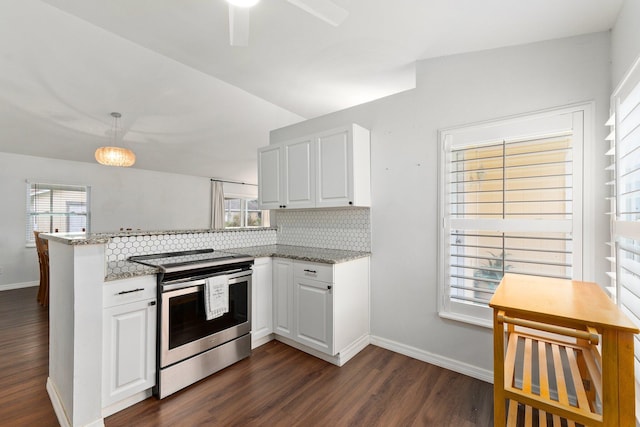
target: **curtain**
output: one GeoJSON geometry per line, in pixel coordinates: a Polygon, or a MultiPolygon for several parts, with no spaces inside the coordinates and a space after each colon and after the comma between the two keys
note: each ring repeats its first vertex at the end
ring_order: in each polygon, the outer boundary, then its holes
{"type": "Polygon", "coordinates": [[[211,210],[211,229],[224,229],[224,219],[225,213],[224,198],[223,183],[219,181],[212,181],[211,192],[212,209],[211,210]]]}

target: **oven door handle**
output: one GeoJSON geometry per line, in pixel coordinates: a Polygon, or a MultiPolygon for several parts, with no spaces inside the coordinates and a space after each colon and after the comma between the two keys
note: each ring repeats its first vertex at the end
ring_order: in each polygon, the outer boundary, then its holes
{"type": "MultiPolygon", "coordinates": [[[[163,282],[161,286],[163,292],[173,291],[194,286],[201,286],[205,284],[206,278],[215,276],[206,276],[202,277],[182,279],[174,281],[163,282]]],[[[236,270],[231,270],[222,274],[227,276],[230,284],[232,284],[240,280],[234,280],[244,277],[252,275],[252,270],[244,270],[238,269],[236,270]]]]}

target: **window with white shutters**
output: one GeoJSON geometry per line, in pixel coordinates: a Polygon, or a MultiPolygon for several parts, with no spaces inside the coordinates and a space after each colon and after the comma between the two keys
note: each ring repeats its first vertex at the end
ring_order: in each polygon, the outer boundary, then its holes
{"type": "Polygon", "coordinates": [[[89,200],[90,189],[86,186],[78,186],[36,183],[27,182],[27,216],[26,239],[27,245],[35,245],[33,230],[47,233],[56,232],[88,232],[90,223],[89,200]]]}
{"type": "Polygon", "coordinates": [[[582,275],[582,171],[584,106],[577,108],[550,112],[485,124],[441,131],[441,167],[440,204],[442,219],[440,234],[440,288],[439,309],[442,316],[485,325],[490,325],[489,301],[505,272],[551,277],[580,279],[582,275]]]}
{"type": "MultiPolygon", "coordinates": [[[[610,174],[610,179],[607,183],[610,189],[611,243],[611,254],[608,259],[611,263],[611,270],[608,274],[611,279],[609,290],[612,297],[632,321],[640,328],[640,59],[631,69],[611,97],[611,116],[606,125],[612,129],[606,139],[609,144],[607,155],[610,159],[610,164],[607,168],[610,174]]],[[[640,337],[635,335],[636,420],[640,420],[640,337]]]]}

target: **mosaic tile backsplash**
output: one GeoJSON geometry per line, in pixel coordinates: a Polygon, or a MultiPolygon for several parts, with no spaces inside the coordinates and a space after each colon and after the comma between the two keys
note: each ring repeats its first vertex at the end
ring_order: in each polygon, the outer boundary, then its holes
{"type": "Polygon", "coordinates": [[[219,250],[255,246],[273,245],[278,244],[344,250],[369,252],[371,247],[370,208],[351,208],[349,209],[334,209],[278,211],[277,216],[278,231],[274,228],[253,230],[204,231],[139,234],[128,236],[113,236],[105,249],[106,262],[125,261],[129,256],[208,248],[214,248],[219,250]]]}
{"type": "Polygon", "coordinates": [[[212,231],[140,235],[113,237],[106,246],[105,251],[106,262],[112,262],[125,260],[132,255],[141,255],[177,251],[211,248],[222,250],[233,248],[276,244],[276,229],[260,229],[254,230],[212,231]]]}
{"type": "Polygon", "coordinates": [[[277,244],[370,252],[371,244],[370,208],[349,208],[343,209],[280,210],[277,213],[277,224],[278,229],[277,244]]]}

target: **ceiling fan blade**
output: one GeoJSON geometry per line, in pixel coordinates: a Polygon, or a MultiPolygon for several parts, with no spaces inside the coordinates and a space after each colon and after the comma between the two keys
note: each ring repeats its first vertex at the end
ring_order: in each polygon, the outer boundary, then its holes
{"type": "Polygon", "coordinates": [[[229,5],[229,19],[230,41],[230,46],[248,46],[249,38],[249,8],[242,8],[229,5]]]}
{"type": "Polygon", "coordinates": [[[339,26],[348,16],[348,11],[338,6],[330,0],[288,0],[288,2],[300,8],[335,27],[339,26]]]}

